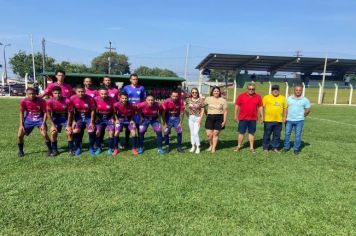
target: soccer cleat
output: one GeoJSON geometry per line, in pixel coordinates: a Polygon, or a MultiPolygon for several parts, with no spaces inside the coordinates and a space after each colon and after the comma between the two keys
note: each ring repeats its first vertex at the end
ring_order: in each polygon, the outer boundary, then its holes
{"type": "Polygon", "coordinates": [[[113,150],[112,149],[108,149],[107,152],[108,155],[112,155],[113,154],[113,150]]]}
{"type": "Polygon", "coordinates": [[[185,151],[180,147],[177,147],[177,152],[182,153],[185,151]]]}
{"type": "Polygon", "coordinates": [[[68,154],[70,155],[68,156],[75,156],[75,152],[72,150],[70,150],[68,154]]]}
{"type": "Polygon", "coordinates": [[[92,155],[97,155],[101,153],[101,148],[99,148],[96,150],[92,148],[89,149],[89,154],[92,155]]]}
{"type": "Polygon", "coordinates": [[[165,153],[169,153],[170,151],[170,146],[166,146],[165,153]]]}
{"type": "Polygon", "coordinates": [[[114,152],[113,150],[112,155],[116,156],[117,155],[119,154],[119,149],[114,149],[114,152]]]}
{"type": "Polygon", "coordinates": [[[47,157],[51,157],[52,155],[52,151],[51,150],[47,150],[47,157]]]}
{"type": "Polygon", "coordinates": [[[97,155],[101,154],[102,150],[101,148],[97,148],[95,151],[95,155],[97,155]]]}
{"type": "Polygon", "coordinates": [[[298,150],[294,150],[294,154],[297,155],[301,154],[300,153],[298,150]]]}
{"type": "Polygon", "coordinates": [[[18,154],[19,159],[20,158],[24,156],[24,152],[19,151],[18,154]]]}
{"type": "Polygon", "coordinates": [[[138,149],[138,154],[142,154],[143,153],[143,149],[144,148],[140,147],[138,149]]]}
{"type": "Polygon", "coordinates": [[[165,154],[165,151],[161,148],[159,149],[158,150],[159,154],[161,155],[165,154]]]}
{"type": "Polygon", "coordinates": [[[290,151],[290,149],[289,149],[283,149],[283,151],[281,152],[286,153],[290,151]]]}
{"type": "Polygon", "coordinates": [[[132,154],[134,155],[138,155],[138,150],[134,148],[132,150],[132,154]]]}
{"type": "Polygon", "coordinates": [[[54,150],[51,154],[52,157],[59,155],[59,152],[56,150],[54,150]]]}
{"type": "Polygon", "coordinates": [[[195,154],[199,154],[200,152],[200,147],[198,146],[195,151],[195,154]]]}
{"type": "Polygon", "coordinates": [[[79,148],[75,150],[75,156],[79,156],[81,153],[81,149],[79,148]]]}
{"type": "Polygon", "coordinates": [[[193,145],[191,149],[188,151],[192,153],[196,151],[196,149],[194,145],[193,145]]]}

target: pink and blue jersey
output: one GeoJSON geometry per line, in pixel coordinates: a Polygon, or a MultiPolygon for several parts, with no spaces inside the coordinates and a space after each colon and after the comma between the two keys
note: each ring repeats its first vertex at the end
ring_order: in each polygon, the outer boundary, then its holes
{"type": "Polygon", "coordinates": [[[63,117],[67,118],[68,111],[69,112],[73,112],[73,108],[70,99],[62,97],[58,100],[54,98],[50,98],[47,102],[47,112],[53,113],[52,114],[52,116],[55,117],[63,117]]]}
{"type": "Polygon", "coordinates": [[[96,107],[94,99],[87,95],[85,95],[81,98],[80,99],[77,95],[73,95],[70,99],[72,105],[75,112],[75,118],[77,119],[81,119],[90,118],[91,114],[91,111],[96,109],[96,107]]]}
{"type": "Polygon", "coordinates": [[[91,88],[85,88],[85,94],[88,95],[93,98],[97,96],[99,96],[99,94],[98,90],[91,88]]]}
{"type": "Polygon", "coordinates": [[[61,84],[57,83],[59,82],[56,82],[49,84],[44,93],[45,96],[52,97],[52,94],[53,88],[57,86],[61,88],[61,93],[62,97],[69,98],[73,95],[74,95],[74,91],[71,85],[65,83],[61,84]]]}
{"type": "Polygon", "coordinates": [[[117,88],[113,87],[109,87],[107,88],[108,90],[108,96],[112,98],[116,101],[120,100],[119,99],[119,90],[117,88]]]}
{"type": "Polygon", "coordinates": [[[29,98],[24,98],[20,103],[20,111],[23,113],[25,113],[25,120],[33,121],[37,121],[41,119],[43,119],[44,115],[46,112],[46,102],[45,100],[40,98],[36,98],[33,100],[27,99],[29,98]]]}
{"type": "Polygon", "coordinates": [[[113,116],[115,100],[113,98],[109,97],[108,97],[104,100],[99,96],[94,98],[96,105],[96,113],[100,120],[101,119],[107,120],[112,118],[113,116]]]}
{"type": "Polygon", "coordinates": [[[149,106],[147,102],[146,101],[144,102],[139,103],[136,105],[138,110],[140,110],[143,117],[146,118],[153,119],[157,119],[159,115],[163,110],[162,106],[159,103],[155,102],[151,105],[153,106],[149,106]]]}
{"type": "Polygon", "coordinates": [[[123,89],[124,92],[127,93],[128,97],[129,103],[134,104],[136,104],[144,101],[146,97],[145,90],[143,86],[139,85],[136,87],[135,87],[131,85],[126,85],[123,89]]]}
{"type": "Polygon", "coordinates": [[[183,101],[180,99],[176,100],[178,101],[174,101],[170,98],[168,98],[163,102],[162,106],[165,113],[165,117],[179,117],[182,112],[184,112],[185,108],[183,101]]]}
{"type": "Polygon", "coordinates": [[[122,102],[117,102],[116,104],[115,102],[114,109],[116,114],[118,118],[124,121],[130,121],[132,118],[136,113],[136,107],[133,105],[129,103],[125,104],[120,103],[122,102]]]}

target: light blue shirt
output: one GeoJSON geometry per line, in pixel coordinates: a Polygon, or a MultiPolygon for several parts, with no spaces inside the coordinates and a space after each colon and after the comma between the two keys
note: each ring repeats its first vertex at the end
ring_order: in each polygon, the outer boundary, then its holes
{"type": "Polygon", "coordinates": [[[305,97],[300,97],[299,99],[292,95],[287,98],[288,113],[287,114],[287,121],[300,121],[304,120],[304,113],[305,109],[309,109],[311,106],[310,101],[305,97]]]}

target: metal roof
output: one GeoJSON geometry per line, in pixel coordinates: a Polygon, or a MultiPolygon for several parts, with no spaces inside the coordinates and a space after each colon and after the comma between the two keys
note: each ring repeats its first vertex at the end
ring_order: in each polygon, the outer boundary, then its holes
{"type": "MultiPolygon", "coordinates": [[[[66,73],[66,77],[79,78],[84,78],[88,77],[93,78],[102,78],[107,76],[114,79],[120,79],[124,81],[127,80],[128,82],[129,78],[129,75],[120,75],[106,74],[86,73],[66,73]]],[[[185,79],[180,77],[170,77],[150,76],[140,76],[139,74],[139,79],[145,81],[164,81],[177,82],[181,82],[185,81],[185,79]]],[[[55,72],[45,72],[41,74],[43,75],[50,76],[55,76],[55,72]]]]}
{"type": "MultiPolygon", "coordinates": [[[[309,73],[316,72],[320,73],[323,72],[325,58],[305,57],[272,56],[260,55],[224,54],[211,53],[199,63],[196,69],[210,69],[233,70],[245,70],[274,72],[300,72],[304,73],[309,72],[309,73]]],[[[356,73],[356,60],[348,59],[328,58],[326,72],[356,73]]]]}

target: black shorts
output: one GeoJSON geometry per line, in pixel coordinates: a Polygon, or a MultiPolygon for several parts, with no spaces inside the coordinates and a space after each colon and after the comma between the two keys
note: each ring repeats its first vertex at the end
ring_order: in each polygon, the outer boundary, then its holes
{"type": "Polygon", "coordinates": [[[256,131],[256,120],[240,120],[238,124],[238,128],[237,129],[238,133],[243,134],[245,134],[248,129],[248,133],[254,135],[256,131]]]}
{"type": "Polygon", "coordinates": [[[205,128],[209,130],[221,130],[225,128],[223,127],[222,126],[223,118],[223,114],[208,114],[206,120],[205,124],[205,128]]]}

